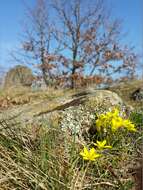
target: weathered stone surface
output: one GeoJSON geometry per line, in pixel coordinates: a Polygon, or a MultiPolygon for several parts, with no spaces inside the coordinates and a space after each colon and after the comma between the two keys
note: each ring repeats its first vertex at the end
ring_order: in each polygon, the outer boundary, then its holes
{"type": "MultiPolygon", "coordinates": [[[[16,105],[13,107],[7,110],[5,110],[6,115],[13,114],[21,113],[20,117],[22,122],[32,122],[41,118],[47,118],[52,114],[50,113],[59,112],[57,113],[63,112],[67,112],[67,110],[72,109],[70,108],[78,110],[78,107],[83,106],[87,108],[90,107],[89,109],[92,111],[92,109],[95,110],[99,107],[103,107],[104,110],[114,106],[117,105],[122,105],[123,103],[122,99],[115,93],[107,90],[99,90],[89,89],[85,91],[81,91],[72,95],[66,95],[66,94],[62,97],[55,98],[52,100],[41,100],[34,102],[26,103],[23,105],[16,105]]],[[[85,113],[86,115],[86,111],[85,109],[85,113]]]]}
{"type": "Polygon", "coordinates": [[[31,86],[33,77],[31,69],[27,68],[29,67],[19,65],[9,70],[6,75],[5,80],[4,87],[8,88],[6,87],[17,86],[31,86]]]}
{"type": "MultiPolygon", "coordinates": [[[[82,92],[83,93],[85,92],[88,99],[88,97],[94,97],[94,98],[97,102],[104,101],[102,100],[110,102],[112,106],[113,105],[122,104],[123,102],[121,98],[115,93],[111,91],[107,90],[97,90],[90,88],[92,89],[89,89],[85,91],[82,92]]],[[[77,94],[76,95],[77,97],[77,94]]]]}

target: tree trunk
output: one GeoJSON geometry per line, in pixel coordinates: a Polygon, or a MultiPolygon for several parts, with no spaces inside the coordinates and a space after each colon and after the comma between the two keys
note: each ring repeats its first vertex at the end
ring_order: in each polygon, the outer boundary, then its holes
{"type": "Polygon", "coordinates": [[[74,66],[72,69],[72,71],[71,84],[71,88],[74,89],[75,85],[75,80],[73,76],[75,74],[75,70],[76,70],[74,66]]]}
{"type": "Polygon", "coordinates": [[[73,77],[76,72],[76,68],[74,64],[76,60],[77,54],[77,47],[75,44],[75,48],[72,49],[74,49],[73,52],[73,56],[72,67],[72,71],[71,84],[71,88],[74,89],[75,87],[75,81],[74,77],[73,77]]]}

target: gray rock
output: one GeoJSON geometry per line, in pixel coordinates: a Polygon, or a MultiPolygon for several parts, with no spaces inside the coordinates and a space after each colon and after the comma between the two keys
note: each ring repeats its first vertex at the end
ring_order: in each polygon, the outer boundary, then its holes
{"type": "MultiPolygon", "coordinates": [[[[41,118],[47,119],[53,115],[53,114],[50,113],[57,113],[61,114],[61,112],[66,112],[71,109],[76,110],[78,115],[78,107],[80,110],[81,106],[85,107],[85,108],[92,107],[88,109],[98,111],[102,110],[100,109],[106,110],[117,105],[123,105],[123,101],[122,100],[116,93],[106,90],[95,90],[91,89],[93,90],[87,90],[87,92],[83,91],[77,93],[72,96],[73,95],[66,95],[65,93],[65,96],[59,98],[59,97],[52,100],[48,100],[40,101],[39,102],[22,105],[18,105],[13,107],[6,110],[5,111],[2,115],[11,115],[11,113],[16,115],[19,114],[19,116],[18,116],[23,123],[33,122],[39,120],[43,119],[41,118]],[[50,106],[53,105],[52,107],[50,106]]],[[[86,116],[86,110],[84,109],[83,111],[86,116]]]]}

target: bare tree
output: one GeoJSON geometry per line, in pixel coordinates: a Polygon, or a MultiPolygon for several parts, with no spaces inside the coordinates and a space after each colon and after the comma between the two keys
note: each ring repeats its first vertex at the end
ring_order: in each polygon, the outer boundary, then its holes
{"type": "Polygon", "coordinates": [[[79,81],[79,78],[84,75],[91,76],[97,76],[97,74],[104,77],[107,81],[112,78],[113,74],[121,72],[122,70],[129,75],[133,75],[135,68],[136,60],[136,56],[127,46],[123,47],[120,42],[122,36],[121,29],[121,22],[116,19],[111,19],[107,11],[103,0],[93,0],[94,4],[90,7],[84,3],[85,1],[80,0],[64,1],[54,1],[53,6],[56,11],[58,17],[57,18],[60,24],[58,28],[55,28],[55,37],[58,42],[63,45],[64,52],[62,51],[63,55],[68,57],[66,66],[67,72],[70,76],[71,80],[71,87],[73,88],[75,85],[75,80],[79,81]]]}
{"type": "Polygon", "coordinates": [[[107,9],[105,0],[94,0],[90,2],[82,0],[73,0],[69,1],[61,0],[53,0],[48,4],[46,0],[36,0],[36,6],[32,8],[27,8],[27,20],[28,25],[24,26],[24,31],[22,45],[22,52],[18,52],[20,57],[17,61],[21,61],[21,55],[23,56],[25,62],[35,66],[40,70],[46,84],[50,86],[50,82],[56,80],[58,85],[60,83],[70,83],[71,88],[77,87],[77,84],[81,85],[92,82],[97,84],[104,83],[111,83],[116,72],[120,77],[126,76],[133,77],[136,65],[137,56],[134,54],[132,49],[122,44],[122,38],[124,38],[121,31],[121,21],[117,19],[113,19],[110,15],[107,9]]]}
{"type": "Polygon", "coordinates": [[[55,77],[53,77],[56,72],[56,66],[55,62],[57,58],[55,55],[57,54],[58,50],[59,47],[55,46],[53,46],[54,42],[52,37],[53,29],[51,22],[49,18],[48,6],[47,1],[43,0],[37,0],[36,3],[35,7],[32,8],[26,7],[27,13],[27,17],[26,24],[23,25],[24,30],[22,38],[23,39],[21,43],[22,45],[21,51],[18,51],[15,57],[19,63],[23,61],[24,64],[28,64],[32,66],[33,70],[40,71],[41,74],[47,86],[51,84],[50,83],[53,79],[55,77]]]}

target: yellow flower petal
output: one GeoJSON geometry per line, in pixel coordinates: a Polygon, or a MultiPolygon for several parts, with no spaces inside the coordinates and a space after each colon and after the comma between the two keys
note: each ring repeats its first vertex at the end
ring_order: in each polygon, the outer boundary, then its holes
{"type": "Polygon", "coordinates": [[[106,140],[103,140],[102,145],[104,146],[106,144],[106,140]]]}
{"type": "Polygon", "coordinates": [[[85,160],[96,161],[94,160],[102,155],[97,153],[96,152],[94,148],[91,148],[89,151],[85,146],[83,150],[83,151],[80,152],[80,154],[83,158],[85,160]]]}
{"type": "Polygon", "coordinates": [[[86,156],[88,154],[88,150],[84,145],[84,152],[86,156]]]}
{"type": "Polygon", "coordinates": [[[94,143],[95,146],[97,146],[98,149],[100,150],[102,150],[102,149],[106,149],[106,148],[113,148],[111,146],[108,146],[106,144],[107,142],[106,140],[103,140],[103,141],[97,141],[96,143],[94,143]],[[106,146],[105,146],[106,145],[106,146]]]}
{"type": "Polygon", "coordinates": [[[105,146],[105,150],[107,147],[107,149],[111,149],[113,147],[111,146],[105,146]]]}

